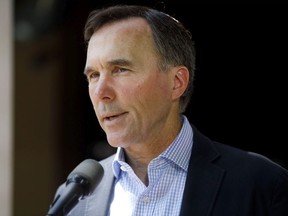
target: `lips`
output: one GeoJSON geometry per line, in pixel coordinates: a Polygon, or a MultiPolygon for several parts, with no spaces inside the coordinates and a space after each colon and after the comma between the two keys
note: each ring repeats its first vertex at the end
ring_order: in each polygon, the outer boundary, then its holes
{"type": "Polygon", "coordinates": [[[109,121],[114,119],[120,116],[121,114],[117,115],[114,115],[103,118],[106,120],[110,120],[109,121]]]}
{"type": "Polygon", "coordinates": [[[102,119],[104,120],[102,121],[112,121],[118,119],[118,118],[123,116],[124,115],[128,113],[126,112],[122,112],[124,113],[109,114],[105,114],[102,119]]]}

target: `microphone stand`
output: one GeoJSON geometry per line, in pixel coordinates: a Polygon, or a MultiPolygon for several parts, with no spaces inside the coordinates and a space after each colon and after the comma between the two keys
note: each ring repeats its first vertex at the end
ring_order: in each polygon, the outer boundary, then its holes
{"type": "Polygon", "coordinates": [[[73,208],[79,201],[79,197],[81,197],[83,193],[83,191],[82,187],[79,187],[79,184],[71,183],[69,184],[68,184],[64,192],[65,193],[60,194],[55,198],[53,202],[50,206],[49,210],[46,216],[66,216],[73,208]]]}

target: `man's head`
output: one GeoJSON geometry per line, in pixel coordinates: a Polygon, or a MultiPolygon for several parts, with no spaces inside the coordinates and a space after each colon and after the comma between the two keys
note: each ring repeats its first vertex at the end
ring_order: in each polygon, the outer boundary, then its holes
{"type": "Polygon", "coordinates": [[[187,102],[182,101],[193,76],[188,67],[194,71],[193,52],[189,34],[176,20],[163,13],[141,7],[128,6],[122,7],[117,6],[105,10],[92,13],[87,21],[85,37],[88,43],[87,56],[85,71],[89,84],[89,94],[99,122],[106,134],[109,143],[116,147],[143,146],[156,144],[163,147],[172,141],[180,130],[180,114],[187,102]],[[178,106],[181,100],[182,106],[178,106]]]}
{"type": "Polygon", "coordinates": [[[89,43],[90,39],[95,31],[96,31],[104,25],[121,20],[127,19],[131,17],[140,17],[146,20],[152,31],[154,46],[160,58],[159,67],[164,71],[171,66],[185,66],[189,72],[189,83],[185,92],[180,99],[180,111],[181,113],[185,111],[189,103],[192,94],[195,69],[195,48],[191,33],[179,21],[165,13],[143,6],[124,6],[119,5],[108,8],[91,12],[85,25],[84,38],[87,43],[89,43]]]}

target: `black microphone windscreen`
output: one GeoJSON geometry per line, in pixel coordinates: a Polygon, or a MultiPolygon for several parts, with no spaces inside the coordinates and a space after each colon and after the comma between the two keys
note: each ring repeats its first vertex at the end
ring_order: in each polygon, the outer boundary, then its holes
{"type": "Polygon", "coordinates": [[[104,174],[104,172],[103,168],[100,163],[95,160],[91,159],[87,159],[83,161],[68,175],[67,180],[68,180],[71,178],[76,175],[81,176],[88,180],[88,181],[90,185],[90,190],[89,190],[91,193],[100,182],[104,174]]]}

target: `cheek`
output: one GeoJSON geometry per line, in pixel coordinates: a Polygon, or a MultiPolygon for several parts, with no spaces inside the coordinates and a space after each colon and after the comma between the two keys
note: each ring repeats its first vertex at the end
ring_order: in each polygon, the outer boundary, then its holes
{"type": "Polygon", "coordinates": [[[163,76],[158,75],[160,76],[157,76],[148,83],[146,90],[150,95],[153,98],[160,100],[165,100],[169,99],[170,95],[169,84],[166,76],[162,75],[163,76]]]}
{"type": "Polygon", "coordinates": [[[155,78],[154,79],[146,80],[145,82],[135,85],[134,91],[127,91],[127,95],[132,94],[134,95],[134,97],[141,101],[142,105],[145,106],[145,104],[148,106],[152,104],[159,103],[169,100],[170,96],[168,83],[160,77],[159,79],[155,78]]]}
{"type": "Polygon", "coordinates": [[[94,88],[91,86],[88,87],[88,92],[90,100],[95,110],[96,104],[96,97],[94,93],[94,88]]]}
{"type": "Polygon", "coordinates": [[[88,89],[88,91],[90,99],[92,102],[93,104],[93,95],[92,91],[93,93],[93,88],[89,86],[88,89]]]}

